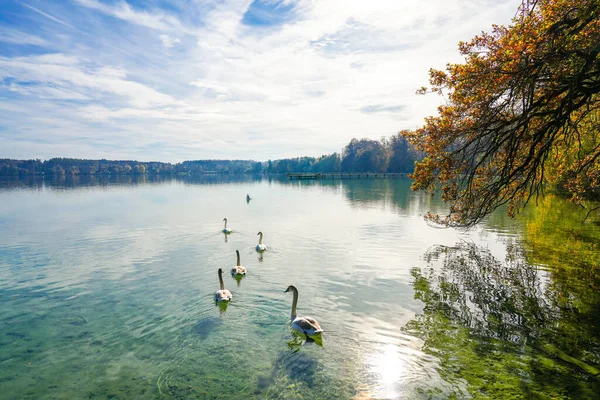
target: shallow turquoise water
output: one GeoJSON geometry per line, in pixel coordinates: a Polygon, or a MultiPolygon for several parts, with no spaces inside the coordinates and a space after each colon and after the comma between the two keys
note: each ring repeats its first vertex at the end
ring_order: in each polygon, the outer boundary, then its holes
{"type": "MultiPolygon", "coordinates": [[[[391,398],[447,398],[458,393],[467,397],[469,381],[449,377],[445,358],[429,350],[424,324],[414,325],[428,314],[428,303],[419,284],[423,274],[439,270],[440,253],[431,258],[432,246],[452,246],[467,242],[503,261],[521,239],[522,229],[518,222],[495,219],[467,233],[428,226],[421,217],[424,212],[444,209],[436,199],[409,191],[409,180],[361,180],[292,182],[279,178],[240,176],[173,180],[169,179],[53,181],[3,181],[0,187],[0,391],[5,398],[117,398],[121,399],[176,398],[391,398]],[[291,335],[289,324],[292,295],[282,293],[290,283],[300,289],[299,313],[316,317],[324,329],[323,347],[291,335]],[[225,285],[234,295],[225,311],[214,304],[213,295],[218,288],[217,268],[227,271],[236,264],[235,249],[249,273],[239,284],[225,273],[225,285]],[[259,229],[269,250],[260,256],[254,249],[259,229]],[[223,217],[228,217],[232,235],[221,234],[223,217]]],[[[541,282],[552,278],[547,269],[534,267],[534,274],[541,282]]]]}

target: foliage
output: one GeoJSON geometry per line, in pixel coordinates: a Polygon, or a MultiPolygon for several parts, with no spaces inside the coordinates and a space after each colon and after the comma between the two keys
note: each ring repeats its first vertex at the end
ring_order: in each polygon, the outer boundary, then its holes
{"type": "Polygon", "coordinates": [[[419,154],[407,140],[397,133],[389,138],[383,137],[380,141],[365,138],[361,139],[353,139],[344,148],[342,156],[337,153],[328,154],[317,158],[309,157],[303,157],[270,161],[266,169],[270,172],[278,173],[301,172],[341,172],[348,173],[381,172],[408,173],[413,172],[415,160],[420,159],[419,154]]]}
{"type": "MultiPolygon", "coordinates": [[[[267,172],[278,173],[301,172],[313,172],[313,166],[317,160],[313,157],[297,157],[299,158],[282,159],[273,161],[270,167],[268,167],[267,172]]],[[[336,172],[334,171],[326,171],[329,172],[336,172]]]]}
{"type": "Polygon", "coordinates": [[[341,163],[342,170],[345,172],[385,172],[388,160],[384,144],[379,141],[367,139],[352,139],[350,143],[345,147],[341,163]]]}
{"type": "Polygon", "coordinates": [[[0,175],[15,176],[27,174],[38,174],[42,172],[42,161],[38,159],[34,160],[22,160],[0,159],[0,175]]]}
{"type": "Polygon", "coordinates": [[[253,172],[257,170],[256,162],[249,160],[198,160],[196,161],[186,161],[175,166],[176,172],[184,174],[217,173],[238,173],[253,172]]]}
{"type": "Polygon", "coordinates": [[[156,162],[93,160],[66,158],[54,158],[46,161],[36,160],[22,160],[0,159],[0,176],[36,175],[43,174],[61,176],[108,174],[116,175],[145,174],[166,174],[193,175],[211,173],[264,173],[315,172],[385,172],[412,172],[417,153],[407,141],[399,135],[394,135],[390,139],[384,138],[380,141],[365,139],[360,140],[354,139],[344,148],[344,154],[353,154],[351,159],[342,160],[338,153],[326,154],[319,157],[303,157],[275,160],[264,163],[251,160],[204,160],[186,161],[175,164],[156,162]]]}
{"type": "Polygon", "coordinates": [[[168,163],[152,162],[125,161],[101,160],[92,160],[68,158],[54,158],[45,161],[37,160],[29,160],[25,161],[6,159],[0,159],[0,175],[36,175],[40,174],[55,175],[94,175],[98,174],[105,175],[137,174],[141,173],[170,174],[174,172],[174,166],[168,163]]]}
{"type": "Polygon", "coordinates": [[[313,172],[341,172],[341,161],[338,153],[333,153],[329,155],[324,155],[316,159],[312,167],[313,172]]]}
{"type": "Polygon", "coordinates": [[[413,172],[415,161],[422,158],[422,157],[406,139],[402,135],[398,134],[393,136],[385,142],[388,148],[389,158],[389,162],[387,168],[387,172],[413,172]]]}
{"type": "Polygon", "coordinates": [[[431,92],[447,95],[447,103],[439,107],[439,115],[426,119],[424,126],[414,131],[401,132],[418,149],[428,155],[415,166],[413,189],[434,190],[441,184],[442,198],[451,205],[447,216],[428,215],[434,221],[455,226],[472,226],[500,205],[508,204],[509,215],[515,216],[533,196],[537,197],[547,181],[558,183],[571,194],[572,201],[582,204],[586,195],[600,189],[600,125],[598,117],[600,82],[600,3],[596,0],[539,0],[514,21],[512,26],[494,26],[491,33],[484,33],[459,46],[460,53],[465,57],[465,63],[448,65],[446,71],[430,70],[431,92]]]}

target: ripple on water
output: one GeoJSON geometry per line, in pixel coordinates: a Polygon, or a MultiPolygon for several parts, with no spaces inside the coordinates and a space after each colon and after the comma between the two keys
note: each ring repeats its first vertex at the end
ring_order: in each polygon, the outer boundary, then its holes
{"type": "MultiPolygon", "coordinates": [[[[408,182],[396,181],[290,183],[264,179],[256,181],[205,185],[192,181],[122,187],[118,190],[97,186],[60,192],[50,187],[40,192],[14,191],[0,198],[0,260],[0,383],[7,398],[216,398],[385,398],[394,399],[428,397],[445,398],[447,384],[439,377],[436,357],[422,353],[423,343],[400,329],[424,308],[414,297],[412,268],[428,266],[422,256],[432,243],[453,244],[464,235],[429,228],[418,215],[434,201],[408,192],[408,182]],[[322,347],[290,332],[291,295],[282,293],[291,283],[300,289],[298,314],[314,316],[323,325],[322,347]],[[214,304],[218,268],[223,268],[225,287],[233,292],[233,301],[224,308],[214,304]],[[248,275],[238,283],[228,275],[235,263],[235,250],[239,250],[248,275]],[[260,255],[254,250],[259,230],[264,232],[268,250],[260,255]],[[235,232],[225,237],[220,231],[225,214],[235,232]],[[251,194],[253,202],[245,203],[246,192],[251,194]]],[[[495,235],[477,238],[481,242],[493,242],[495,235]]]]}

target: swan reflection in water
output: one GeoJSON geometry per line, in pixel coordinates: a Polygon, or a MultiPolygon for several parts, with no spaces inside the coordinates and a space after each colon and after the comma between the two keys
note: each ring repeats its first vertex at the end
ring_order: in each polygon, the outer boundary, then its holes
{"type": "Polygon", "coordinates": [[[221,301],[223,302],[216,302],[216,306],[217,305],[219,309],[220,315],[223,315],[226,311],[229,305],[229,302],[221,301]]]}
{"type": "Polygon", "coordinates": [[[240,284],[243,279],[244,279],[245,275],[243,274],[232,274],[232,279],[234,279],[236,281],[237,287],[240,287],[240,284]]]}
{"type": "Polygon", "coordinates": [[[311,344],[313,343],[322,348],[323,348],[323,340],[321,332],[311,335],[309,335],[303,332],[300,332],[294,329],[290,326],[290,331],[292,335],[292,340],[288,341],[287,344],[290,350],[297,353],[304,344],[311,344]]]}

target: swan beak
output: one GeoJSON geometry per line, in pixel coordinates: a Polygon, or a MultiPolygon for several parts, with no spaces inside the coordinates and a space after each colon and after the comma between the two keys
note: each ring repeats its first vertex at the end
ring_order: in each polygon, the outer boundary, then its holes
{"type": "Polygon", "coordinates": [[[289,292],[289,289],[287,289],[283,292],[285,293],[289,292]]]}

